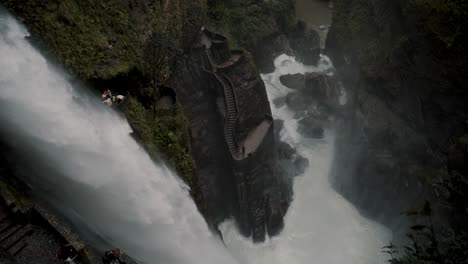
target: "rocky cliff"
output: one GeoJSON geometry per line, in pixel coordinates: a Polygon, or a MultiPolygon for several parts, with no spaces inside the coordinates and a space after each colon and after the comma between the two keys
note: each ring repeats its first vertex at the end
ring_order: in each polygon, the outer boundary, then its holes
{"type": "MultiPolygon", "coordinates": [[[[332,58],[348,93],[349,102],[344,113],[345,117],[338,130],[339,134],[335,162],[334,187],[370,216],[394,227],[399,220],[401,212],[413,208],[425,199],[441,202],[456,198],[457,203],[450,202],[448,208],[439,207],[435,210],[446,216],[465,215],[466,199],[455,195],[455,188],[445,188],[455,182],[466,182],[465,165],[456,162],[456,168],[449,168],[449,160],[467,158],[460,151],[463,135],[468,132],[466,126],[468,111],[466,103],[468,96],[466,86],[468,74],[466,66],[468,59],[464,44],[468,41],[467,26],[468,4],[462,1],[428,1],[422,0],[400,1],[380,1],[355,0],[351,1],[334,1],[333,23],[327,39],[327,52],[332,58]],[[441,184],[445,186],[443,192],[440,188],[441,184]]],[[[465,225],[458,217],[448,217],[452,224],[465,225]]]]}
{"type": "Polygon", "coordinates": [[[243,234],[250,236],[256,241],[265,240],[265,234],[275,235],[282,228],[284,215],[291,199],[291,186],[285,175],[278,175],[275,169],[276,151],[271,120],[271,114],[263,83],[251,62],[242,51],[231,51],[224,37],[206,30],[206,34],[200,31],[200,43],[195,43],[188,55],[178,62],[175,72],[174,79],[170,82],[183,106],[190,123],[193,152],[197,167],[199,183],[204,197],[206,213],[217,224],[231,216],[236,219],[243,234]],[[264,130],[262,124],[266,124],[264,130]]]}
{"type": "Polygon", "coordinates": [[[4,4],[21,18],[32,34],[31,40],[53,59],[64,64],[77,78],[77,83],[82,81],[99,90],[110,88],[116,93],[131,94],[130,98],[122,108],[134,130],[135,134],[153,157],[159,158],[158,151],[190,186],[193,197],[210,225],[214,226],[229,217],[234,216],[245,235],[252,236],[255,241],[262,241],[267,233],[271,235],[278,233],[283,224],[283,218],[292,196],[291,182],[286,175],[276,174],[276,149],[270,110],[265,88],[248,51],[255,51],[263,38],[278,32],[290,24],[294,10],[293,2],[289,0],[243,4],[227,1],[190,1],[180,0],[158,1],[137,0],[125,1],[14,1],[4,0],[4,4]],[[221,43],[215,43],[210,51],[216,63],[211,62],[201,42],[201,29],[204,25],[226,34],[229,38],[221,43]],[[235,97],[236,110],[232,110],[233,104],[229,98],[235,97]],[[243,49],[230,52],[234,46],[243,49]],[[221,17],[217,17],[218,11],[223,13],[221,17]],[[175,106],[163,102],[173,102],[175,106]]]}

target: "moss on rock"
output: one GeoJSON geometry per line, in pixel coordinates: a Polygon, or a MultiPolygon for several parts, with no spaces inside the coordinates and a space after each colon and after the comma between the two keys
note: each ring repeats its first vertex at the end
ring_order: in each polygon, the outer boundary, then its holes
{"type": "Polygon", "coordinates": [[[132,0],[53,0],[49,1],[29,0],[25,1],[5,0],[4,4],[22,18],[34,38],[45,46],[45,51],[51,53],[73,73],[83,80],[88,80],[106,87],[115,82],[124,83],[129,87],[118,87],[121,93],[131,90],[136,97],[130,98],[124,107],[124,111],[130,123],[138,132],[139,138],[152,157],[156,157],[157,150],[190,186],[192,190],[196,188],[195,165],[191,155],[187,120],[181,110],[152,112],[149,108],[155,104],[148,102],[155,99],[154,94],[148,95],[149,80],[160,83],[165,80],[153,80],[161,76],[150,77],[142,70],[145,60],[145,48],[151,36],[158,32],[174,40],[172,49],[185,49],[199,31],[206,12],[206,0],[182,0],[160,1],[132,0]]]}
{"type": "Polygon", "coordinates": [[[184,37],[193,35],[193,28],[184,23],[189,20],[191,25],[201,24],[205,5],[203,0],[192,1],[186,5],[184,0],[173,0],[164,5],[157,1],[133,0],[135,1],[117,0],[57,0],[45,1],[29,0],[25,1],[5,0],[5,5],[22,17],[25,23],[32,34],[47,46],[50,51],[67,66],[70,70],[83,79],[109,79],[119,74],[126,73],[131,69],[138,66],[143,55],[142,52],[149,36],[156,31],[171,34],[173,38],[178,40],[177,45],[183,45],[184,37]],[[193,13],[187,12],[190,7],[193,13]]]}
{"type": "Polygon", "coordinates": [[[271,35],[289,28],[293,23],[295,18],[294,11],[294,1],[288,0],[262,1],[255,1],[241,0],[237,1],[211,0],[208,3],[208,25],[210,29],[226,36],[228,39],[231,48],[242,48],[252,52],[260,41],[271,35]]]}
{"type": "Polygon", "coordinates": [[[135,98],[129,98],[123,108],[123,110],[127,117],[131,125],[134,129],[138,137],[153,158],[159,158],[158,153],[162,153],[163,157],[176,171],[192,189],[197,188],[196,172],[195,163],[192,157],[191,151],[190,138],[189,134],[187,130],[188,126],[188,122],[182,111],[179,108],[175,110],[158,110],[154,116],[153,111],[145,109],[135,98]]]}

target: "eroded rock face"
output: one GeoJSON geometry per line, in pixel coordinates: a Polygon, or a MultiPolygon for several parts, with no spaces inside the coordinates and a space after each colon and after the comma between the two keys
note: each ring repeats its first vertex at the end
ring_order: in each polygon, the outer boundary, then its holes
{"type": "Polygon", "coordinates": [[[292,146],[287,143],[280,140],[280,132],[283,128],[285,122],[281,120],[275,120],[275,137],[277,144],[277,148],[278,158],[279,164],[278,169],[282,171],[282,173],[286,175],[289,180],[292,180],[293,177],[298,176],[304,173],[305,169],[309,166],[309,160],[301,156],[292,146]]]}
{"type": "Polygon", "coordinates": [[[305,77],[303,74],[299,73],[295,74],[289,74],[280,76],[280,83],[289,88],[298,90],[300,89],[304,89],[305,83],[305,77]]]}
{"type": "Polygon", "coordinates": [[[286,103],[291,110],[296,111],[302,111],[307,110],[311,103],[312,98],[309,98],[305,97],[302,93],[296,92],[292,92],[294,93],[289,93],[286,97],[286,103]]]}
{"type": "Polygon", "coordinates": [[[228,146],[230,138],[226,138],[225,120],[235,106],[236,111],[235,128],[236,137],[241,141],[248,137],[253,130],[267,118],[271,118],[271,111],[263,82],[248,59],[237,51],[230,51],[226,43],[215,43],[210,50],[211,63],[204,46],[195,48],[191,52],[178,66],[171,85],[175,90],[189,120],[192,134],[192,148],[197,166],[200,188],[206,201],[204,214],[215,226],[227,218],[234,216],[241,233],[257,242],[265,239],[266,235],[275,235],[284,227],[283,219],[292,197],[292,180],[278,166],[277,148],[274,135],[274,125],[269,127],[255,152],[245,156],[236,155],[228,146]],[[220,98],[230,103],[221,102],[232,110],[220,110],[220,98]],[[235,94],[234,98],[227,93],[225,89],[232,89],[235,94]],[[206,70],[216,68],[216,73],[206,70]]]}
{"type": "Polygon", "coordinates": [[[319,138],[317,139],[323,138],[324,134],[323,123],[315,117],[311,115],[309,115],[299,120],[298,125],[298,132],[302,134],[304,136],[312,138],[319,138]]]}
{"type": "Polygon", "coordinates": [[[260,72],[265,73],[269,73],[274,71],[274,58],[282,54],[293,55],[294,53],[290,46],[289,40],[286,35],[281,33],[277,33],[262,40],[258,47],[254,52],[254,58],[260,72]]]}
{"type": "Polygon", "coordinates": [[[317,65],[320,58],[320,37],[318,33],[314,30],[308,27],[304,21],[299,21],[295,27],[292,31],[288,36],[292,50],[294,51],[297,59],[303,63],[307,65],[317,65]]]}
{"type": "MultiPolygon", "coordinates": [[[[468,38],[466,31],[457,32],[444,22],[466,25],[466,19],[449,12],[445,13],[429,4],[412,4],[406,1],[336,1],[334,19],[327,41],[327,53],[331,56],[348,91],[350,100],[345,119],[339,129],[335,164],[334,185],[343,195],[354,203],[366,214],[393,227],[400,217],[400,212],[419,206],[424,199],[442,199],[433,194],[433,183],[447,165],[447,154],[452,143],[463,134],[464,124],[468,117],[466,105],[468,94],[466,88],[468,55],[463,48],[468,38]],[[386,10],[384,17],[375,10],[386,10]],[[446,37],[457,35],[449,41],[446,37]],[[431,25],[421,27],[417,25],[431,25]]],[[[436,218],[445,218],[439,214],[436,218]]]]}

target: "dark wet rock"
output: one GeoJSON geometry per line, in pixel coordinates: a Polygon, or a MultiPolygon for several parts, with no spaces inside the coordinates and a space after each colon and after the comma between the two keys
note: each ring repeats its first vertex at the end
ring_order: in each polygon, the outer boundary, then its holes
{"type": "Polygon", "coordinates": [[[299,90],[304,88],[306,80],[305,79],[304,75],[300,73],[296,73],[298,74],[289,74],[280,76],[279,81],[280,79],[280,83],[289,88],[299,90]]]}
{"type": "Polygon", "coordinates": [[[448,168],[449,172],[457,172],[463,175],[468,175],[468,134],[465,134],[457,140],[449,149],[448,158],[448,168]]]}
{"type": "Polygon", "coordinates": [[[287,143],[282,141],[279,141],[277,148],[278,150],[278,158],[287,160],[288,159],[293,159],[295,154],[296,154],[296,150],[287,143]]]}
{"type": "Polygon", "coordinates": [[[302,118],[298,123],[298,132],[304,136],[306,137],[317,138],[323,138],[324,134],[324,131],[322,123],[317,118],[313,116],[309,116],[302,118]]]}
{"type": "Polygon", "coordinates": [[[310,105],[312,101],[312,99],[303,95],[303,94],[296,92],[292,92],[294,93],[289,93],[286,97],[286,103],[289,108],[294,111],[302,111],[307,110],[307,109],[310,105]]]}
{"type": "MultiPolygon", "coordinates": [[[[212,67],[206,54],[206,49],[202,47],[191,51],[188,57],[178,62],[171,84],[174,89],[187,117],[191,132],[191,143],[194,159],[197,165],[198,182],[204,198],[202,212],[210,223],[216,225],[229,217],[234,217],[242,234],[257,242],[264,241],[266,234],[275,234],[284,227],[283,217],[286,212],[292,196],[292,183],[287,175],[277,170],[278,162],[274,128],[275,124],[267,131],[254,153],[242,158],[232,154],[226,141],[223,115],[217,112],[224,112],[219,106],[219,98],[225,99],[225,88],[217,77],[222,76],[234,91],[236,95],[235,100],[238,109],[235,135],[240,140],[245,139],[255,127],[272,115],[264,84],[251,61],[241,53],[234,63],[218,68],[218,76],[202,70],[202,66],[207,69],[212,67]]],[[[215,63],[220,65],[232,58],[235,51],[230,50],[228,44],[224,42],[212,46],[212,57],[215,63]]]]}
{"type": "Polygon", "coordinates": [[[307,26],[307,24],[303,21],[299,21],[288,37],[289,39],[291,48],[295,51],[296,58],[300,61],[307,65],[317,65],[320,58],[320,37],[318,32],[307,26]]]}
{"type": "Polygon", "coordinates": [[[280,195],[276,194],[275,194],[268,196],[267,207],[266,205],[267,210],[266,212],[267,216],[266,225],[268,231],[268,235],[270,236],[274,236],[279,234],[283,228],[284,226],[283,216],[284,210],[286,208],[275,206],[278,204],[282,204],[280,195]]]}
{"type": "Polygon", "coordinates": [[[303,111],[299,111],[295,112],[294,117],[293,115],[293,119],[298,120],[303,118],[308,115],[308,111],[306,110],[301,110],[303,111]]]}
{"type": "MultiPolygon", "coordinates": [[[[450,8],[441,4],[439,9],[425,3],[415,4],[410,1],[369,1],[365,3],[358,1],[335,1],[334,20],[327,38],[327,54],[330,55],[339,74],[348,91],[347,119],[341,121],[338,130],[334,163],[341,165],[333,169],[332,184],[343,196],[351,201],[366,215],[396,229],[401,218],[400,212],[413,208],[418,208],[426,199],[451,205],[452,201],[446,201],[434,191],[434,181],[438,180],[441,174],[450,174],[463,169],[461,161],[463,153],[450,148],[465,132],[463,127],[468,117],[466,105],[468,94],[466,87],[468,73],[466,45],[468,38],[466,30],[459,31],[455,28],[468,26],[466,18],[458,12],[461,2],[450,8]],[[374,10],[386,10],[384,16],[374,10]]],[[[433,217],[440,221],[448,215],[467,215],[466,210],[459,210],[454,206],[444,215],[438,213],[433,217]]],[[[456,186],[456,176],[447,182],[456,186]]],[[[455,222],[466,227],[468,222],[455,222]]]]}
{"type": "Polygon", "coordinates": [[[18,264],[12,255],[7,253],[2,250],[0,250],[0,263],[5,264],[18,264]]]}
{"type": "Polygon", "coordinates": [[[318,101],[322,101],[325,97],[326,93],[326,89],[321,83],[319,78],[307,78],[305,81],[305,85],[304,94],[306,94],[309,96],[314,97],[314,99],[318,101]]]}
{"type": "Polygon", "coordinates": [[[293,52],[290,46],[289,41],[284,34],[275,34],[272,36],[270,36],[261,41],[254,53],[254,59],[258,68],[260,72],[265,73],[270,73],[275,70],[274,63],[274,58],[282,54],[293,55],[293,52]]]}
{"type": "Polygon", "coordinates": [[[295,175],[296,176],[300,175],[304,173],[306,168],[309,166],[309,161],[308,159],[301,156],[297,156],[295,160],[294,159],[295,175]]]}
{"type": "Polygon", "coordinates": [[[170,110],[174,108],[174,106],[175,102],[173,98],[169,96],[163,96],[157,100],[155,106],[156,110],[170,110]]]}
{"type": "Polygon", "coordinates": [[[305,169],[309,164],[308,160],[297,153],[296,149],[289,144],[280,140],[280,132],[283,126],[284,122],[283,120],[275,120],[275,125],[276,129],[275,132],[275,136],[277,144],[278,158],[279,162],[279,166],[283,173],[287,175],[291,178],[299,175],[303,173],[305,169]]]}
{"type": "Polygon", "coordinates": [[[275,98],[273,101],[273,105],[274,103],[275,107],[279,108],[283,107],[286,103],[286,99],[288,98],[285,97],[277,97],[279,98],[275,98]]]}
{"type": "Polygon", "coordinates": [[[278,142],[282,142],[280,140],[280,134],[284,127],[284,120],[276,119],[274,121],[274,134],[275,138],[278,142]]]}

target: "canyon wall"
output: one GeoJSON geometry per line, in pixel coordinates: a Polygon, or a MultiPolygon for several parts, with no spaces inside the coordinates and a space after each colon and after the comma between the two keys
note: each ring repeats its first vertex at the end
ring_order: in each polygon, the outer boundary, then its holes
{"type": "Polygon", "coordinates": [[[466,225],[466,198],[459,194],[466,186],[466,140],[468,113],[467,105],[468,93],[466,87],[468,75],[466,65],[468,54],[464,47],[468,39],[466,18],[468,5],[459,1],[380,1],[354,0],[350,1],[334,1],[333,22],[327,41],[327,51],[338,69],[339,76],[347,91],[348,102],[343,112],[343,118],[338,128],[338,138],[334,174],[332,179],[334,187],[367,215],[396,228],[401,220],[400,212],[416,208],[426,199],[433,201],[440,221],[449,221],[455,225],[466,225]]]}

